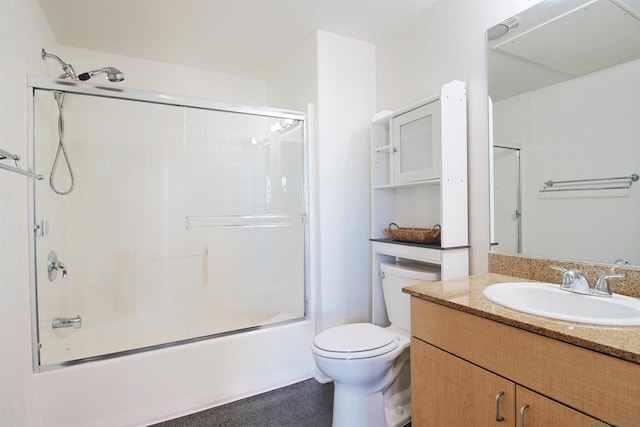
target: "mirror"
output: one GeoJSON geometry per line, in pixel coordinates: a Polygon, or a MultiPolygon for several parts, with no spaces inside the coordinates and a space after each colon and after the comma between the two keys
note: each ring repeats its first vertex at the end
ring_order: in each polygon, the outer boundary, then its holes
{"type": "Polygon", "coordinates": [[[605,263],[628,263],[640,265],[640,135],[640,0],[543,0],[524,12],[498,24],[487,31],[487,41],[491,166],[491,229],[492,249],[500,253],[528,255],[605,263]]]}

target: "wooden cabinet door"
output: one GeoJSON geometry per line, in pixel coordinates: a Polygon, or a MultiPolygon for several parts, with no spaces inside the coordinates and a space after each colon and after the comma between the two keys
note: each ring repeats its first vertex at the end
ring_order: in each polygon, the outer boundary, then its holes
{"type": "Polygon", "coordinates": [[[606,427],[606,424],[538,394],[520,386],[516,386],[516,403],[518,422],[518,427],[539,427],[560,426],[583,427],[595,427],[599,426],[606,427]]]}
{"type": "Polygon", "coordinates": [[[515,426],[515,384],[505,379],[445,352],[418,339],[412,338],[411,347],[412,393],[412,427],[433,426],[437,427],[450,426],[515,426]]]}

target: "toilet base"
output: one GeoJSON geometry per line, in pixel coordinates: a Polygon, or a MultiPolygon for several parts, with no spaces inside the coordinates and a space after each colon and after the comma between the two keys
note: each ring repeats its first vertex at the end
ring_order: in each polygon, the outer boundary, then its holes
{"type": "Polygon", "coordinates": [[[334,381],[334,402],[332,427],[401,427],[409,423],[411,419],[411,403],[409,349],[407,347],[398,358],[393,361],[393,366],[389,369],[385,378],[380,378],[378,385],[365,389],[360,385],[352,385],[334,381]]]}
{"type": "Polygon", "coordinates": [[[407,425],[411,420],[411,411],[410,388],[395,394],[389,399],[381,392],[364,395],[360,392],[337,386],[334,390],[334,403],[332,427],[401,427],[407,425]]]}
{"type": "Polygon", "coordinates": [[[334,391],[334,397],[333,420],[332,427],[386,427],[384,408],[383,396],[382,392],[378,392],[369,394],[363,394],[361,390],[345,386],[336,385],[334,391]]]}
{"type": "Polygon", "coordinates": [[[387,427],[401,427],[407,425],[411,420],[411,403],[410,388],[397,393],[387,400],[385,407],[385,418],[387,427]]]}

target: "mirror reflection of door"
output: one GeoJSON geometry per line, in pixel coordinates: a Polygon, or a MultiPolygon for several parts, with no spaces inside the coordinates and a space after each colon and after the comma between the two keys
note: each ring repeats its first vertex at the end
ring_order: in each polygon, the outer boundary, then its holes
{"type": "Polygon", "coordinates": [[[497,250],[502,253],[522,253],[521,223],[522,217],[522,211],[520,193],[520,149],[493,145],[494,187],[495,242],[497,243],[497,250]]]}

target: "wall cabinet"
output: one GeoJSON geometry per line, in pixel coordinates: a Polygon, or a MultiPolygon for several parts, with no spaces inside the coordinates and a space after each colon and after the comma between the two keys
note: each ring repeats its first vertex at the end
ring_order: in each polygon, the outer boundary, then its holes
{"type": "Polygon", "coordinates": [[[380,262],[393,260],[398,258],[439,265],[443,279],[468,275],[467,145],[466,94],[466,84],[459,81],[453,81],[444,85],[439,94],[393,112],[388,111],[377,114],[371,123],[371,219],[372,281],[373,323],[385,325],[387,321],[382,296],[381,283],[378,275],[380,262]],[[406,244],[386,239],[382,231],[392,222],[401,227],[430,228],[437,224],[441,225],[441,241],[439,245],[406,244]]]}
{"type": "Polygon", "coordinates": [[[588,427],[612,425],[623,427],[640,426],[640,406],[637,395],[640,378],[640,365],[624,361],[427,301],[412,296],[412,340],[411,344],[412,426],[479,426],[542,427],[557,426],[588,427]]]}
{"type": "Polygon", "coordinates": [[[440,142],[440,100],[435,100],[403,113],[398,113],[390,118],[390,138],[393,178],[393,183],[398,184],[418,181],[439,179],[441,169],[440,142]]]}

